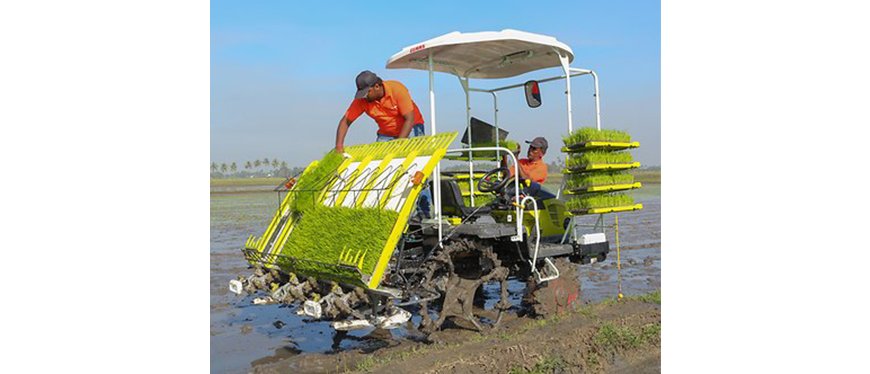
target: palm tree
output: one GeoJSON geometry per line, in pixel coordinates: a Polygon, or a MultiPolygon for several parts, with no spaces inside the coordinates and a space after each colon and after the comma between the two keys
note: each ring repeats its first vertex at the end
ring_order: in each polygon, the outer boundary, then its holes
{"type": "Polygon", "coordinates": [[[262,161],[262,164],[266,167],[268,167],[270,162],[268,158],[264,158],[262,161]]]}
{"type": "Polygon", "coordinates": [[[252,167],[252,163],[250,161],[246,161],[245,165],[244,166],[245,169],[250,169],[252,167]]]}
{"type": "Polygon", "coordinates": [[[280,168],[287,168],[287,165],[286,161],[282,161],[280,166],[282,167],[280,168]]]}
{"type": "Polygon", "coordinates": [[[226,163],[222,163],[220,167],[220,169],[222,173],[226,173],[228,168],[226,163]]]}
{"type": "Polygon", "coordinates": [[[277,169],[280,164],[278,160],[277,159],[273,159],[271,163],[273,169],[277,169]]]}
{"type": "Polygon", "coordinates": [[[217,172],[218,168],[218,165],[214,162],[211,163],[211,168],[212,172],[217,172]]]}
{"type": "Polygon", "coordinates": [[[261,161],[259,160],[255,160],[254,164],[255,168],[259,169],[261,165],[261,161]]]}
{"type": "Polygon", "coordinates": [[[230,165],[230,169],[234,174],[237,170],[237,167],[236,162],[232,162],[232,164],[230,165]]]}

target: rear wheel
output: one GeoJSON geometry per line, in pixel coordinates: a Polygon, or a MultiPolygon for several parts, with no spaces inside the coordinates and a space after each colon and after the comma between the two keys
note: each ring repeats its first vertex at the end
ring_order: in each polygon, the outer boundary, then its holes
{"type": "Polygon", "coordinates": [[[459,327],[480,331],[484,331],[497,327],[504,313],[510,306],[508,298],[507,279],[509,271],[501,262],[488,244],[473,240],[458,240],[445,247],[443,251],[435,257],[425,281],[429,288],[437,288],[444,294],[439,303],[427,303],[421,304],[422,317],[420,330],[427,333],[440,329],[448,318],[459,327]],[[484,309],[478,302],[475,306],[475,295],[480,287],[487,282],[498,282],[500,286],[500,300],[490,309],[484,309]],[[438,313],[437,319],[432,320],[428,313],[430,308],[438,313]]]}
{"type": "Polygon", "coordinates": [[[565,257],[553,261],[560,274],[559,278],[542,283],[538,283],[534,274],[530,276],[527,285],[527,291],[524,301],[530,313],[535,316],[546,317],[574,310],[581,303],[581,292],[577,269],[577,265],[572,263],[565,257]]]}

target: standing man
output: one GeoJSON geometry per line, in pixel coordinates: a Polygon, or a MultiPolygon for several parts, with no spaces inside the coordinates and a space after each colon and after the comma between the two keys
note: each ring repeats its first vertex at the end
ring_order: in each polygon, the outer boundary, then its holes
{"type": "Polygon", "coordinates": [[[407,88],[400,82],[392,80],[384,81],[372,72],[367,70],[360,73],[356,78],[357,91],[354,99],[344,115],[340,120],[337,128],[335,149],[339,154],[343,152],[345,138],[350,125],[364,112],[376,122],[379,128],[377,132],[377,141],[387,141],[399,138],[405,138],[424,135],[424,123],[423,118],[417,106],[412,100],[407,88]]]}
{"type": "MultiPolygon", "coordinates": [[[[364,112],[378,124],[378,128],[376,141],[380,142],[413,136],[425,136],[423,117],[410,95],[407,89],[402,83],[392,80],[384,81],[372,72],[367,70],[360,73],[356,78],[357,91],[354,99],[344,115],[340,120],[337,128],[335,148],[336,152],[344,153],[344,141],[350,125],[364,112]]],[[[424,188],[420,193],[417,204],[419,214],[421,218],[430,218],[430,210],[431,194],[428,188],[424,188]]]]}

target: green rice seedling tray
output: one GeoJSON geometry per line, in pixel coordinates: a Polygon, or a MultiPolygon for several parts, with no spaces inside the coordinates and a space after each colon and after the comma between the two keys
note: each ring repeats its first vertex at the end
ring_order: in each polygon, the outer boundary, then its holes
{"type": "Polygon", "coordinates": [[[580,189],[590,187],[610,185],[615,185],[632,184],[636,181],[633,175],[622,171],[616,171],[614,172],[602,172],[578,174],[570,174],[565,177],[565,185],[566,189],[580,189]]]}
{"type": "Polygon", "coordinates": [[[288,192],[262,237],[248,237],[243,252],[250,263],[257,263],[269,268],[372,289],[379,287],[395,248],[416,205],[416,199],[431,174],[457,135],[456,132],[345,147],[348,158],[331,152],[323,159],[311,163],[288,192]]]}
{"type": "Polygon", "coordinates": [[[590,127],[583,127],[577,129],[567,136],[563,137],[563,141],[566,146],[570,146],[587,142],[597,141],[600,142],[608,142],[631,143],[631,135],[624,131],[604,129],[605,130],[600,130],[590,127]]]}
{"type": "Polygon", "coordinates": [[[603,185],[597,186],[584,187],[568,189],[565,193],[572,194],[579,194],[594,193],[609,192],[622,191],[636,189],[643,187],[640,182],[636,182],[629,184],[603,185]]]}
{"type": "Polygon", "coordinates": [[[642,209],[642,204],[635,204],[633,198],[629,195],[616,193],[618,194],[601,193],[601,194],[588,195],[572,198],[565,202],[566,209],[574,215],[591,214],[599,214],[642,209]]]}
{"type": "Polygon", "coordinates": [[[565,204],[567,210],[574,212],[584,212],[596,209],[607,208],[613,208],[629,206],[634,206],[634,201],[632,196],[619,193],[616,194],[600,193],[599,194],[589,195],[583,195],[569,199],[565,204]]]}
{"type": "Polygon", "coordinates": [[[582,142],[567,146],[562,147],[561,150],[564,153],[573,153],[590,151],[605,150],[612,151],[636,148],[640,146],[640,142],[619,142],[597,141],[589,141],[587,142],[582,142]]]}
{"type": "Polygon", "coordinates": [[[604,171],[626,170],[630,169],[639,168],[641,163],[637,162],[632,162],[634,163],[620,164],[596,164],[582,165],[574,167],[564,169],[562,174],[569,174],[589,172],[604,171]]]}
{"type": "Polygon", "coordinates": [[[566,161],[566,167],[571,167],[588,164],[617,164],[630,163],[634,161],[630,152],[593,151],[574,154],[570,154],[566,161]]]}

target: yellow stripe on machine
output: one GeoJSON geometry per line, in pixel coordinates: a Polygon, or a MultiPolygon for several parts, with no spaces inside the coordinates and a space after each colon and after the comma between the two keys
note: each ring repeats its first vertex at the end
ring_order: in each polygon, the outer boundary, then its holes
{"type": "Polygon", "coordinates": [[[637,148],[640,146],[639,142],[620,142],[598,141],[591,141],[569,146],[562,147],[561,151],[566,153],[579,152],[583,152],[593,150],[620,150],[624,149],[637,148]]]}
{"type": "Polygon", "coordinates": [[[562,171],[566,174],[579,173],[590,171],[615,170],[624,170],[636,168],[640,168],[640,162],[632,162],[634,163],[616,164],[589,164],[582,167],[576,168],[569,168],[562,171]]]}
{"type": "Polygon", "coordinates": [[[624,190],[637,189],[642,187],[641,182],[634,182],[636,183],[626,184],[606,185],[589,187],[585,188],[573,189],[565,192],[568,194],[578,194],[596,192],[607,192],[624,190]]]}
{"type": "MultiPolygon", "coordinates": [[[[399,238],[404,230],[413,207],[414,208],[417,196],[425,184],[422,183],[412,188],[399,213],[398,219],[386,244],[385,250],[383,250],[368,285],[370,289],[378,288],[393,252],[393,248],[397,245],[399,238]]],[[[422,171],[423,175],[427,176],[431,174],[435,167],[446,152],[446,144],[444,149],[440,149],[435,152],[424,167],[422,171]]]]}
{"type": "Polygon", "coordinates": [[[609,213],[640,210],[644,208],[642,204],[635,204],[628,206],[611,207],[601,208],[594,208],[588,209],[584,211],[571,211],[570,213],[573,215],[603,214],[609,213]]]}

